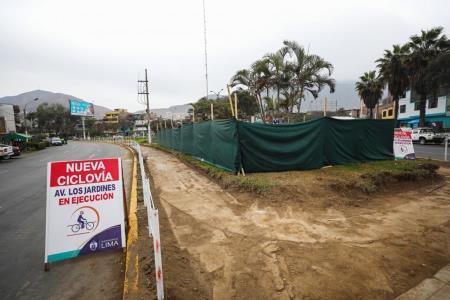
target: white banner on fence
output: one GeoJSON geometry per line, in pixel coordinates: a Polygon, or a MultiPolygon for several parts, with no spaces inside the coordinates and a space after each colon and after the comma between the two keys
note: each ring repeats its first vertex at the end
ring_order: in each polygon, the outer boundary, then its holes
{"type": "Polygon", "coordinates": [[[394,138],[393,143],[394,155],[396,160],[412,160],[416,159],[415,153],[412,141],[411,132],[409,131],[404,131],[398,128],[397,127],[394,131],[394,138]]]}

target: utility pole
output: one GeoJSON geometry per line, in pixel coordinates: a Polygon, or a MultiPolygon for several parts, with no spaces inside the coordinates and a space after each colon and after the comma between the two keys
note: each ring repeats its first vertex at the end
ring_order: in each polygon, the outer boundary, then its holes
{"type": "Polygon", "coordinates": [[[151,144],[151,121],[149,105],[149,97],[148,82],[147,69],[145,69],[145,80],[138,80],[138,83],[144,83],[144,91],[142,91],[142,92],[138,90],[138,94],[142,94],[146,96],[146,104],[147,122],[148,120],[147,128],[148,140],[148,144],[151,144]]]}
{"type": "Polygon", "coordinates": [[[24,105],[24,111],[23,109],[24,115],[24,123],[25,135],[28,135],[26,123],[26,113],[27,115],[26,108],[28,104],[30,104],[35,101],[39,100],[39,98],[34,98],[33,100],[29,102],[24,105]]]}
{"type": "Polygon", "coordinates": [[[207,38],[206,21],[206,17],[205,0],[203,0],[203,12],[204,30],[204,45],[205,63],[205,75],[206,87],[206,91],[205,100],[208,100],[208,93],[209,89],[208,78],[208,68],[207,49],[207,38]]]}
{"type": "Polygon", "coordinates": [[[82,123],[83,139],[84,140],[86,140],[85,125],[85,117],[83,116],[81,117],[82,123]]]}

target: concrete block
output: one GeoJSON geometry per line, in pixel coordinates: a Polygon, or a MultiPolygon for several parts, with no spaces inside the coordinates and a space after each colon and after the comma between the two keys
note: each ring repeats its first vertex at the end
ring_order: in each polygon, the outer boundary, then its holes
{"type": "Polygon", "coordinates": [[[448,284],[450,284],[450,265],[445,266],[447,267],[442,268],[439,272],[434,275],[434,279],[435,278],[448,284]]]}
{"type": "Polygon", "coordinates": [[[405,293],[396,298],[395,300],[425,300],[427,299],[438,291],[446,285],[445,283],[439,280],[435,279],[425,279],[415,287],[411,289],[405,293]]]}
{"type": "Polygon", "coordinates": [[[449,300],[450,298],[450,286],[446,285],[446,286],[442,288],[434,294],[429,298],[427,299],[430,300],[449,300]]]}

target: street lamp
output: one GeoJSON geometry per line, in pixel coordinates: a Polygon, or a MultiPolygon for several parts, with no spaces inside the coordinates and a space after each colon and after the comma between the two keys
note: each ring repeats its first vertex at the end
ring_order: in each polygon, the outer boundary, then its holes
{"type": "MultiPolygon", "coordinates": [[[[26,106],[31,103],[35,101],[39,100],[39,98],[34,98],[33,100],[25,104],[24,109],[24,121],[25,135],[28,135],[27,131],[26,118],[26,106]]],[[[28,142],[28,138],[26,138],[27,140],[28,142]]]]}
{"type": "Polygon", "coordinates": [[[215,99],[218,100],[219,100],[220,94],[223,90],[223,88],[218,92],[211,91],[209,92],[215,94],[217,98],[215,99]]]}

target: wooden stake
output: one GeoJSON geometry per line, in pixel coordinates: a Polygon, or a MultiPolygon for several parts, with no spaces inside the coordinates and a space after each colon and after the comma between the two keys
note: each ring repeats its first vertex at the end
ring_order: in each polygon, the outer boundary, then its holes
{"type": "Polygon", "coordinates": [[[213,103],[211,103],[210,106],[211,120],[214,120],[214,112],[213,103]]]}
{"type": "Polygon", "coordinates": [[[227,87],[229,102],[231,111],[233,118],[235,115],[232,102],[231,93],[230,87],[227,83],[227,87]]]}
{"type": "Polygon", "coordinates": [[[235,106],[235,109],[234,109],[236,121],[238,118],[238,104],[237,106],[238,100],[237,93],[235,93],[234,96],[235,104],[234,102],[235,106]]]}

